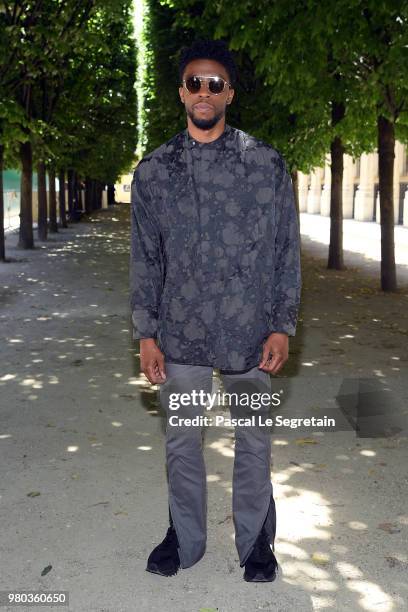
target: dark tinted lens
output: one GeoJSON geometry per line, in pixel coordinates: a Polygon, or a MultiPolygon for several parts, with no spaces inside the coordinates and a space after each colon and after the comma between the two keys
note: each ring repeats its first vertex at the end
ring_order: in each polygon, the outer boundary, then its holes
{"type": "Polygon", "coordinates": [[[224,81],[220,78],[213,78],[209,80],[209,88],[210,92],[214,94],[218,94],[222,92],[224,88],[224,81]]]}
{"type": "Polygon", "coordinates": [[[189,92],[191,93],[195,93],[199,92],[201,85],[200,79],[197,77],[191,76],[193,77],[189,77],[186,81],[186,86],[189,92]]]}

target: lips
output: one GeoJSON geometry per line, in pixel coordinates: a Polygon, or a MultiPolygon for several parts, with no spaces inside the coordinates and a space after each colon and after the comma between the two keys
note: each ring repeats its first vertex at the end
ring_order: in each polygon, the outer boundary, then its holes
{"type": "Polygon", "coordinates": [[[212,110],[213,107],[211,105],[204,103],[199,103],[194,106],[195,109],[203,111],[212,110]]]}

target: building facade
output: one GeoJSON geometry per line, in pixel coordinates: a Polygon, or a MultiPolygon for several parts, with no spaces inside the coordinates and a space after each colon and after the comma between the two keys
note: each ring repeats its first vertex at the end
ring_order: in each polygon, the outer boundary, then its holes
{"type": "MultiPolygon", "coordinates": [[[[343,190],[343,217],[364,221],[380,222],[379,197],[378,152],[364,154],[354,161],[349,155],[344,155],[343,190]]],[[[330,216],[330,185],[331,181],[330,158],[328,154],[324,168],[316,168],[309,174],[298,173],[299,198],[299,206],[300,212],[330,216]]],[[[396,140],[394,166],[394,216],[395,224],[408,227],[408,147],[396,140]]]]}

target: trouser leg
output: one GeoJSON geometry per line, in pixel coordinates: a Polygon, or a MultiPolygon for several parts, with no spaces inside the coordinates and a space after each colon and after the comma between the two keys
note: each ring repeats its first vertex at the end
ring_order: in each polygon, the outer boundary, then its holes
{"type": "MultiPolygon", "coordinates": [[[[233,498],[232,502],[235,531],[235,542],[242,567],[251,553],[258,535],[264,523],[270,544],[274,547],[276,528],[276,511],[272,484],[270,476],[271,468],[271,433],[269,427],[247,426],[236,426],[235,431],[235,453],[233,473],[233,498]]],[[[248,394],[263,393],[271,394],[271,384],[270,375],[256,367],[243,373],[228,373],[220,372],[226,393],[248,394]]],[[[231,417],[248,417],[253,414],[262,415],[265,420],[269,415],[269,408],[264,406],[255,411],[250,408],[243,408],[240,402],[231,401],[230,405],[231,417]]]]}
{"type": "MultiPolygon", "coordinates": [[[[166,457],[168,481],[169,507],[179,543],[179,555],[182,568],[190,567],[200,560],[205,551],[207,535],[207,493],[206,472],[203,455],[202,440],[202,427],[171,425],[170,417],[191,418],[204,415],[204,405],[200,402],[194,406],[192,401],[187,405],[182,405],[177,409],[170,409],[176,396],[186,392],[191,397],[192,391],[211,393],[213,368],[205,366],[192,366],[180,364],[166,363],[166,380],[160,388],[160,402],[167,415],[166,432],[166,457]]],[[[172,421],[178,423],[177,418],[172,421]]]]}

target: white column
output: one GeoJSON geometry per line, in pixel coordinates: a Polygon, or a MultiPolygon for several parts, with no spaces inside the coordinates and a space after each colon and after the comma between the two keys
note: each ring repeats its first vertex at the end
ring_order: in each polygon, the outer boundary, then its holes
{"type": "Polygon", "coordinates": [[[327,155],[325,160],[324,175],[324,181],[322,189],[320,203],[320,214],[323,216],[330,216],[330,208],[331,186],[331,156],[327,155]]]}
{"type": "Polygon", "coordinates": [[[105,188],[102,192],[102,208],[108,208],[107,191],[105,188]]]}
{"type": "MultiPolygon", "coordinates": [[[[408,145],[404,145],[402,154],[401,173],[400,179],[402,183],[408,183],[408,170],[407,165],[405,161],[408,151],[408,145]]],[[[408,228],[408,185],[405,191],[403,203],[403,225],[408,228]]]]}
{"type": "Polygon", "coordinates": [[[308,175],[298,171],[298,183],[299,205],[299,212],[306,212],[307,210],[308,185],[309,179],[308,175]]]}
{"type": "Polygon", "coordinates": [[[343,161],[344,165],[343,174],[343,191],[342,195],[343,199],[343,218],[352,218],[353,214],[354,181],[355,168],[352,157],[349,155],[345,154],[343,161]]]}
{"type": "Polygon", "coordinates": [[[403,219],[403,225],[406,227],[408,227],[408,188],[407,186],[405,193],[404,200],[403,219]]]}
{"type": "Polygon", "coordinates": [[[373,214],[374,186],[375,160],[373,154],[362,154],[360,161],[360,181],[355,196],[354,217],[356,220],[367,221],[372,221],[373,214]]]}
{"type": "Polygon", "coordinates": [[[393,185],[394,207],[394,214],[395,224],[398,224],[399,210],[400,188],[401,177],[403,173],[404,153],[405,153],[403,144],[396,140],[395,145],[394,172],[393,179],[393,185]]]}
{"type": "Polygon", "coordinates": [[[311,184],[310,189],[308,194],[307,205],[307,212],[312,214],[316,214],[320,213],[321,188],[322,170],[321,168],[315,168],[311,175],[311,184]]]}

